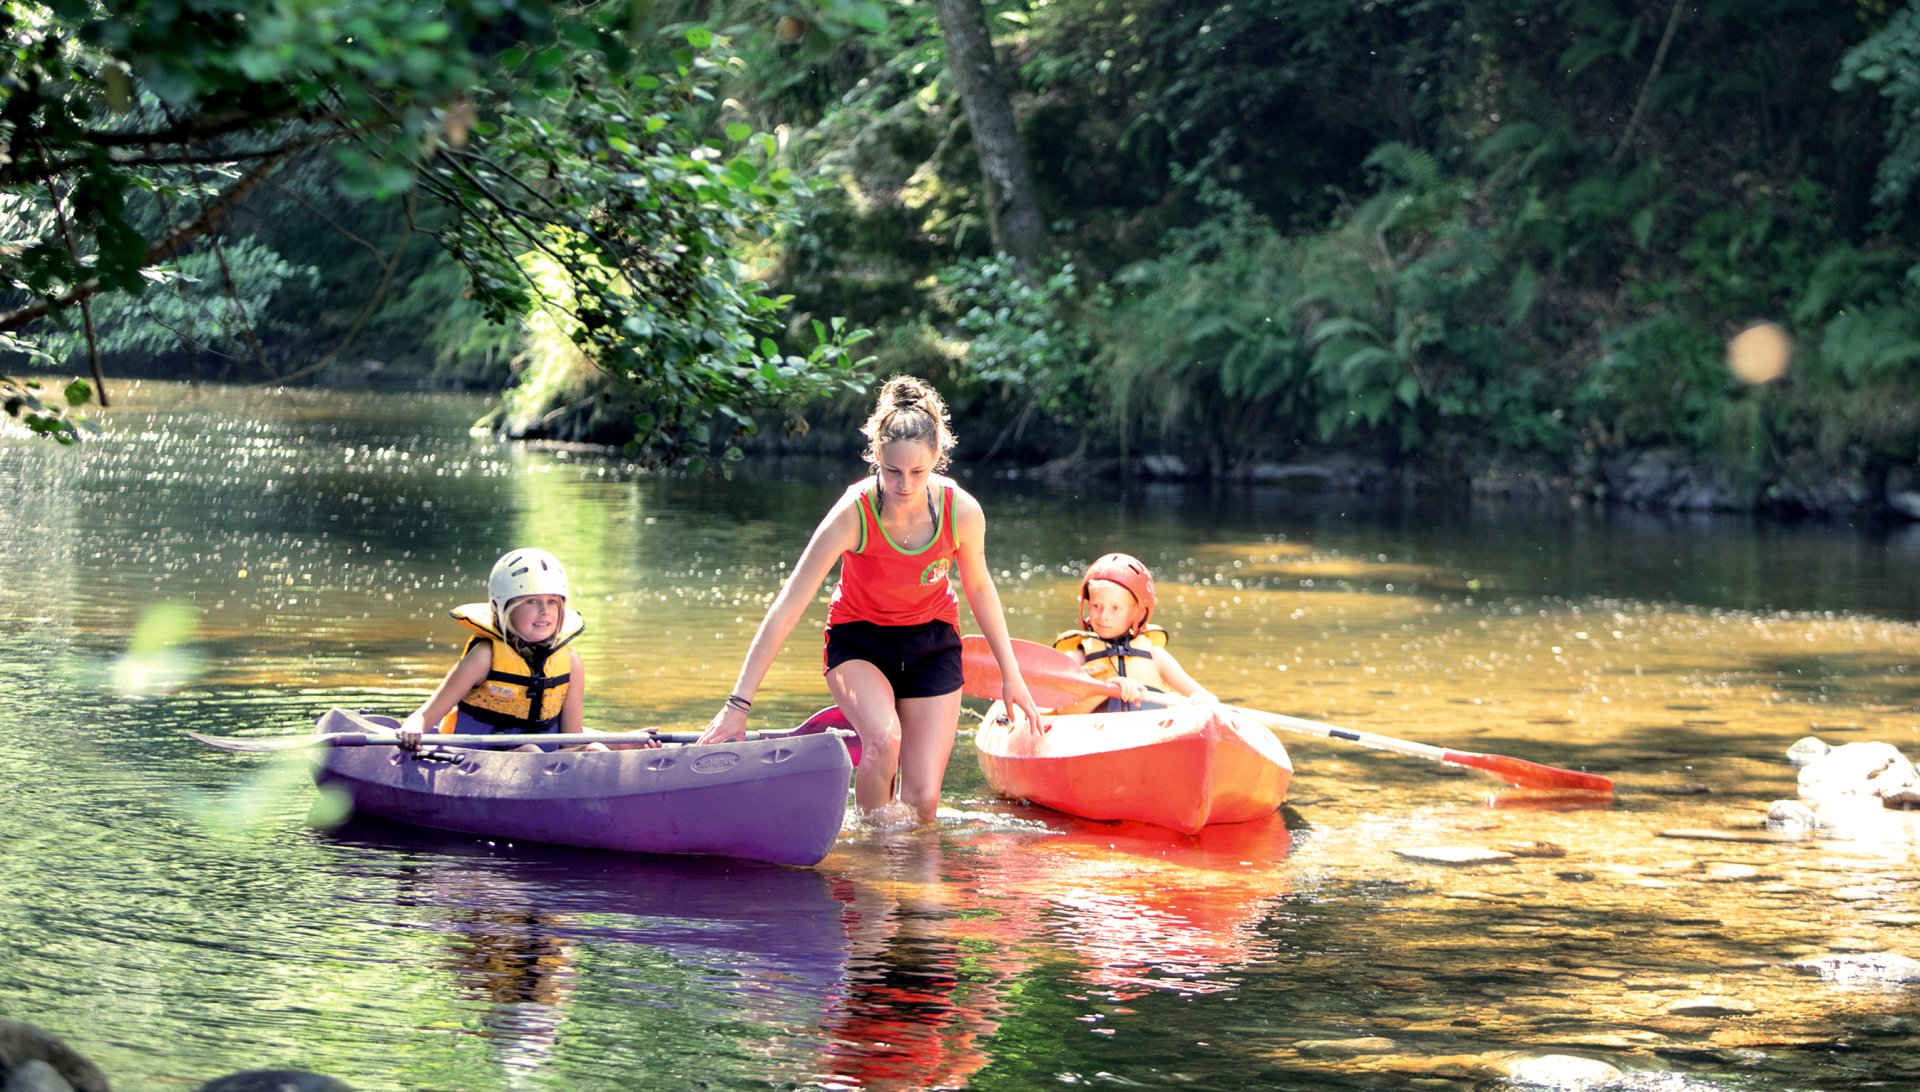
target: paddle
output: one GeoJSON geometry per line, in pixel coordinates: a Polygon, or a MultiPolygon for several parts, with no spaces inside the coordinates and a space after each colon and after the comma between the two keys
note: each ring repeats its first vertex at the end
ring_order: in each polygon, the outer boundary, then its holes
{"type": "MultiPolygon", "coordinates": [[[[227,737],[188,732],[189,737],[219,749],[247,753],[279,752],[321,747],[396,746],[399,742],[389,725],[352,711],[335,710],[361,727],[362,731],[290,737],[227,737]]],[[[530,742],[575,744],[592,742],[615,743],[657,742],[683,744],[693,744],[702,733],[647,730],[626,733],[602,732],[520,734],[430,733],[421,739],[422,746],[458,746],[482,748],[514,748],[530,742]]],[[[838,706],[829,706],[818,711],[793,729],[747,732],[748,740],[770,740],[826,733],[842,734],[854,764],[858,764],[861,752],[859,739],[849,719],[838,706]]]]}
{"type": "MultiPolygon", "coordinates": [[[[1245,707],[1225,707],[1281,730],[1336,740],[1481,771],[1519,787],[1612,792],[1612,781],[1604,776],[1559,768],[1508,756],[1452,750],[1245,707]]],[[[1016,638],[1012,642],[1023,678],[1039,705],[1064,706],[1094,695],[1118,696],[1117,684],[1092,678],[1074,658],[1052,647],[1016,638]]],[[[984,636],[970,635],[963,639],[963,691],[975,697],[997,698],[1001,691],[1001,671],[984,636]]]]}

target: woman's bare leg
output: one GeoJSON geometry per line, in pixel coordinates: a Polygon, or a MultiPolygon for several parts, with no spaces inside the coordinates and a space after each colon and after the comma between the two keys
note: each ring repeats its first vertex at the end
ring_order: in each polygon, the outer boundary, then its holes
{"type": "Polygon", "coordinates": [[[856,730],[861,743],[861,760],[854,777],[856,807],[865,814],[892,802],[901,755],[902,727],[891,684],[876,666],[867,661],[851,660],[841,663],[825,674],[829,690],[856,730]]]}
{"type": "Polygon", "coordinates": [[[956,691],[946,695],[901,700],[896,703],[900,728],[900,746],[897,760],[900,773],[900,799],[913,808],[923,825],[935,822],[944,775],[956,738],[962,693],[956,691]]]}

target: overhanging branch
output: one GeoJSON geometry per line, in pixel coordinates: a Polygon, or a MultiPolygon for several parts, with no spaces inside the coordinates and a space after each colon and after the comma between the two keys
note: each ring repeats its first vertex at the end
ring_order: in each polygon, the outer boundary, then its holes
{"type": "MultiPolygon", "coordinates": [[[[227,213],[244,195],[268,176],[291,153],[284,152],[257,164],[216,199],[208,204],[193,218],[176,226],[148,249],[141,262],[142,269],[172,257],[189,243],[216,228],[227,213]]],[[[54,312],[72,306],[97,294],[101,287],[99,278],[91,278],[59,296],[46,298],[0,316],[0,333],[18,330],[54,312]]]]}

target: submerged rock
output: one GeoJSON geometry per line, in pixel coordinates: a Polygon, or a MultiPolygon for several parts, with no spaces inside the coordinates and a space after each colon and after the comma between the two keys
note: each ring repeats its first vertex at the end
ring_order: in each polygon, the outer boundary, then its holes
{"type": "Polygon", "coordinates": [[[334,1078],[305,1071],[275,1069],[271,1070],[252,1070],[228,1075],[202,1085],[196,1092],[352,1092],[350,1086],[334,1078]]]}
{"type": "Polygon", "coordinates": [[[1767,815],[1767,825],[1769,829],[1799,831],[1813,830],[1819,826],[1818,816],[1814,809],[1800,800],[1775,800],[1770,806],[1767,815]]]}
{"type": "Polygon", "coordinates": [[[1800,797],[1819,799],[1853,796],[1877,796],[1889,807],[1920,806],[1920,776],[1911,762],[1893,745],[1881,742],[1844,743],[1803,766],[1798,775],[1800,797]]]}
{"type": "Polygon", "coordinates": [[[1575,1089],[1604,1084],[1622,1078],[1623,1072],[1608,1062],[1575,1055],[1550,1054],[1513,1060],[1504,1067],[1505,1075],[1513,1081],[1562,1089],[1575,1089]]]}
{"type": "Polygon", "coordinates": [[[1786,830],[1763,830],[1672,829],[1656,831],[1656,836],[1664,838],[1728,842],[1767,843],[1798,842],[1806,840],[1803,836],[1786,830]]]}
{"type": "Polygon", "coordinates": [[[1667,1012],[1677,1016],[1711,1017],[1737,1015],[1750,1015],[1758,1011],[1756,1005],[1738,999],[1715,995],[1704,995],[1678,1001],[1668,1007],[1667,1012]]]}
{"type": "Polygon", "coordinates": [[[30,1024],[0,1019],[0,1087],[12,1088],[15,1076],[26,1070],[20,1087],[58,1089],[61,1085],[46,1083],[47,1076],[56,1077],[75,1092],[109,1092],[109,1082],[99,1069],[53,1034],[30,1024]],[[43,1082],[37,1085],[24,1082],[37,1080],[43,1082]]]}
{"type": "Polygon", "coordinates": [[[1854,984],[1904,984],[1920,982],[1920,960],[1890,952],[1832,955],[1790,963],[1790,967],[1803,973],[1816,974],[1829,981],[1854,984]]]}
{"type": "Polygon", "coordinates": [[[1392,851],[1403,859],[1429,863],[1457,865],[1496,863],[1514,860],[1513,853],[1481,847],[1459,846],[1403,847],[1392,851]]]}
{"type": "Polygon", "coordinates": [[[74,1092],[73,1086],[68,1082],[47,1062],[37,1059],[14,1068],[5,1076],[4,1083],[0,1085],[0,1092],[74,1092]]]}
{"type": "MultiPolygon", "coordinates": [[[[30,1024],[0,1019],[0,1092],[111,1092],[108,1080],[96,1066],[52,1034],[30,1024]]],[[[215,1079],[201,1086],[198,1092],[353,1092],[350,1086],[334,1078],[310,1072],[291,1070],[251,1070],[215,1079]]]]}
{"type": "Polygon", "coordinates": [[[1384,1037],[1370,1036],[1335,1040],[1299,1040],[1293,1046],[1304,1057],[1341,1058],[1392,1053],[1396,1048],[1394,1041],[1384,1037]]]}
{"type": "Polygon", "coordinates": [[[1809,735],[1799,740],[1787,749],[1787,758],[1795,767],[1804,767],[1825,756],[1833,748],[1824,741],[1809,735]]]}

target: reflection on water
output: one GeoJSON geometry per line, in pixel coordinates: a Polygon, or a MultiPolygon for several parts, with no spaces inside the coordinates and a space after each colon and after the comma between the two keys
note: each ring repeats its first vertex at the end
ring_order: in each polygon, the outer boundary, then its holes
{"type": "MultiPolygon", "coordinates": [[[[1578,1060],[1617,1068],[1624,1088],[1837,1089],[1912,1082],[1920,1019],[1899,957],[1918,957],[1913,827],[1894,823],[1786,840],[1757,840],[1766,803],[1795,792],[1784,749],[1800,736],[1887,741],[1920,755],[1920,539],[1907,532],[1152,487],[1049,489],[976,477],[994,529],[988,549],[1016,636],[1045,638],[1072,624],[1079,568],[1113,548],[1148,561],[1182,662],[1224,699],[1403,738],[1599,771],[1619,786],[1609,803],[1509,789],[1479,774],[1314,738],[1285,736],[1297,770],[1289,806],[1272,820],[1183,836],[1127,824],[1082,823],[992,798],[961,741],[938,832],[854,832],[815,870],[565,852],[361,824],[316,831],[305,765],[205,750],[182,733],[303,732],[325,707],[408,708],[441,677],[462,639],[444,611],[479,596],[494,556],[535,541],[570,564],[595,727],[696,728],[709,717],[786,566],[852,466],[752,466],[734,483],[634,472],[586,453],[524,450],[466,434],[475,401],[142,384],[110,413],[107,439],[75,449],[0,440],[0,675],[11,682],[0,723],[0,1014],[62,1033],[128,1088],[189,1087],[231,1069],[281,1064],[332,1072],[364,1088],[624,1088],[662,1074],[707,1086],[1028,1087],[1064,1083],[1468,1088],[1517,1076],[1569,1085],[1578,1060]]],[[[793,723],[823,705],[814,610],[767,681],[758,724],[793,723]]]]}

